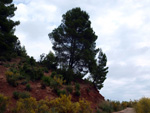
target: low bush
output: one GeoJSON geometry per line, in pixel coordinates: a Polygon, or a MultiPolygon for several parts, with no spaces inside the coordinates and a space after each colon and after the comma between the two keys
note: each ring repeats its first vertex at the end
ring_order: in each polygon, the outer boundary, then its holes
{"type": "Polygon", "coordinates": [[[22,85],[26,85],[28,82],[29,81],[25,80],[21,82],[22,85]]]}
{"type": "Polygon", "coordinates": [[[79,90],[76,90],[75,93],[75,95],[79,97],[81,94],[79,90]]]}
{"type": "Polygon", "coordinates": [[[42,84],[46,86],[50,86],[50,85],[51,79],[50,81],[51,78],[47,76],[43,76],[42,79],[42,84]]]}
{"type": "Polygon", "coordinates": [[[66,89],[69,94],[71,94],[73,91],[73,87],[71,86],[67,86],[66,89]]]}
{"type": "Polygon", "coordinates": [[[58,69],[57,71],[59,75],[60,74],[64,76],[63,77],[66,82],[66,84],[72,83],[70,82],[74,80],[74,76],[75,76],[73,71],[71,70],[62,69],[58,69]]]}
{"type": "Polygon", "coordinates": [[[83,99],[79,99],[79,103],[80,107],[79,109],[79,113],[92,113],[92,110],[90,106],[90,102],[86,101],[88,100],[83,99]]]}
{"type": "Polygon", "coordinates": [[[61,87],[65,82],[63,79],[63,76],[59,74],[55,75],[52,79],[52,77],[50,77],[51,79],[50,80],[50,84],[51,88],[55,89],[53,90],[55,91],[61,87]]]}
{"type": "Polygon", "coordinates": [[[66,90],[62,90],[58,89],[57,92],[58,97],[59,96],[68,94],[66,92],[66,90]]]}
{"type": "Polygon", "coordinates": [[[150,113],[150,98],[143,97],[145,98],[140,99],[135,106],[136,113],[150,113]]]}
{"type": "Polygon", "coordinates": [[[105,113],[112,113],[113,111],[113,107],[111,103],[112,102],[107,101],[103,101],[98,107],[100,109],[99,112],[101,110],[105,113]]]}
{"type": "Polygon", "coordinates": [[[27,84],[25,89],[28,91],[31,91],[32,89],[30,85],[31,84],[27,84]]]}
{"type": "Polygon", "coordinates": [[[124,109],[122,105],[119,101],[110,101],[114,111],[119,111],[124,109]]]}
{"type": "Polygon", "coordinates": [[[75,85],[75,94],[76,96],[80,96],[81,95],[80,90],[80,85],[81,84],[77,83],[75,85]]]}
{"type": "Polygon", "coordinates": [[[77,83],[75,85],[75,90],[80,90],[80,85],[81,84],[77,83]]]}
{"type": "Polygon", "coordinates": [[[6,110],[9,103],[9,98],[1,94],[0,95],[0,113],[4,113],[6,110]]]}
{"type": "Polygon", "coordinates": [[[29,98],[21,99],[20,99],[17,101],[16,108],[14,108],[13,113],[39,113],[35,111],[39,110],[38,109],[38,105],[36,99],[32,97],[29,98]]]}
{"type": "Polygon", "coordinates": [[[7,82],[12,86],[17,87],[15,86],[19,86],[18,85],[19,74],[18,73],[14,73],[10,71],[8,71],[5,73],[7,82]]]}
{"type": "Polygon", "coordinates": [[[31,95],[27,92],[22,92],[14,91],[13,93],[13,97],[16,99],[20,99],[20,98],[24,99],[25,98],[29,98],[30,96],[31,95]]]}
{"type": "Polygon", "coordinates": [[[43,70],[37,67],[33,66],[29,65],[31,64],[24,63],[24,64],[20,69],[20,74],[22,75],[27,79],[29,79],[33,81],[38,80],[40,80],[43,76],[44,75],[43,70]]]}
{"type": "Polygon", "coordinates": [[[55,99],[50,101],[48,98],[47,98],[43,100],[38,101],[34,98],[32,97],[24,99],[19,99],[17,102],[15,109],[12,111],[15,113],[92,113],[91,106],[90,108],[90,103],[87,101],[83,99],[79,99],[79,102],[74,102],[74,104],[71,100],[71,96],[61,95],[61,97],[55,99]]]}

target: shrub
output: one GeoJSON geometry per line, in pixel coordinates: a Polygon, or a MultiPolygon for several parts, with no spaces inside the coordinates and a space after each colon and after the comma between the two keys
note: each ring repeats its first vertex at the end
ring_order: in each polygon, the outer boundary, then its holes
{"type": "Polygon", "coordinates": [[[137,113],[150,113],[150,98],[149,98],[143,97],[145,98],[140,99],[135,106],[135,109],[137,113]]]}
{"type": "Polygon", "coordinates": [[[80,96],[81,95],[80,92],[80,85],[81,84],[77,83],[75,85],[75,94],[76,96],[80,96]]]}
{"type": "Polygon", "coordinates": [[[111,102],[107,101],[103,101],[99,106],[99,110],[100,109],[104,112],[108,113],[112,113],[113,109],[112,104],[111,106],[111,102]]]}
{"type": "Polygon", "coordinates": [[[22,81],[21,84],[24,85],[28,83],[26,80],[24,81],[22,81]]]}
{"type": "Polygon", "coordinates": [[[112,105],[114,111],[119,111],[123,109],[123,107],[119,101],[111,101],[111,105],[112,105]]]}
{"type": "Polygon", "coordinates": [[[27,92],[22,92],[14,91],[13,93],[13,97],[16,99],[20,99],[20,98],[24,99],[25,98],[29,98],[30,96],[31,95],[27,92]]]}
{"type": "Polygon", "coordinates": [[[67,86],[66,88],[67,92],[71,94],[73,91],[73,87],[71,86],[67,86]]]}
{"type": "Polygon", "coordinates": [[[32,66],[26,63],[25,63],[21,69],[20,67],[20,71],[21,75],[25,76],[25,78],[27,78],[33,81],[38,80],[39,80],[43,77],[44,73],[43,73],[42,69],[35,67],[32,66]]]}
{"type": "Polygon", "coordinates": [[[51,78],[46,76],[43,76],[42,79],[42,84],[46,86],[50,86],[50,83],[51,79],[50,81],[51,78]]]}
{"type": "Polygon", "coordinates": [[[37,113],[36,110],[38,105],[36,99],[32,97],[29,98],[21,99],[18,101],[17,102],[16,107],[13,112],[16,113],[37,113]]]}
{"type": "Polygon", "coordinates": [[[80,109],[79,108],[79,113],[92,113],[92,108],[91,110],[90,104],[87,100],[83,99],[79,99],[80,109]]]}
{"type": "Polygon", "coordinates": [[[36,99],[32,97],[24,99],[19,99],[17,102],[15,110],[14,108],[14,113],[92,113],[91,106],[90,108],[90,103],[87,101],[83,99],[79,99],[79,102],[77,102],[73,103],[71,100],[71,96],[61,95],[61,97],[55,99],[50,101],[48,98],[47,98],[43,100],[37,101],[36,99]]]}
{"type": "Polygon", "coordinates": [[[57,93],[58,96],[64,95],[68,94],[66,92],[66,90],[59,90],[58,88],[57,93]]]}
{"type": "Polygon", "coordinates": [[[31,91],[32,90],[30,84],[27,84],[25,89],[28,91],[31,91]]]}
{"type": "Polygon", "coordinates": [[[63,81],[63,76],[61,75],[57,75],[59,74],[56,75],[52,78],[51,76],[50,79],[51,77],[50,81],[50,85],[54,90],[55,91],[63,85],[63,83],[65,83],[64,79],[63,81]]]}
{"type": "Polygon", "coordinates": [[[79,90],[76,90],[75,93],[76,96],[80,96],[81,95],[79,90]]]}
{"type": "Polygon", "coordinates": [[[72,83],[70,82],[74,80],[74,76],[75,76],[73,71],[70,69],[71,70],[62,69],[58,69],[57,72],[62,75],[63,75],[64,80],[66,80],[66,84],[72,83]]]}
{"type": "Polygon", "coordinates": [[[7,60],[4,56],[0,56],[0,61],[4,61],[3,62],[7,61],[7,60]]]}
{"type": "Polygon", "coordinates": [[[13,98],[18,99],[20,98],[20,92],[15,91],[14,93],[13,91],[13,98]]]}
{"type": "Polygon", "coordinates": [[[61,97],[60,98],[56,98],[56,99],[51,101],[50,104],[50,106],[54,108],[56,111],[56,112],[61,113],[77,113],[79,111],[80,105],[78,102],[74,103],[71,102],[71,96],[61,95],[61,97]]]}
{"type": "Polygon", "coordinates": [[[58,74],[54,71],[53,71],[50,76],[51,76],[52,78],[56,75],[58,74]]]}
{"type": "Polygon", "coordinates": [[[80,90],[80,85],[81,84],[77,83],[75,85],[75,90],[80,90]]]}
{"type": "Polygon", "coordinates": [[[89,95],[91,89],[89,88],[86,89],[86,90],[89,95]]]}
{"type": "Polygon", "coordinates": [[[55,55],[51,52],[49,52],[45,57],[45,54],[40,55],[40,62],[44,67],[45,65],[48,69],[55,70],[56,70],[57,66],[57,63],[55,55]]]}
{"type": "Polygon", "coordinates": [[[0,113],[4,113],[6,110],[9,103],[9,98],[1,94],[0,95],[0,113]]]}
{"type": "Polygon", "coordinates": [[[5,73],[7,82],[12,86],[16,87],[17,85],[18,87],[18,82],[17,81],[19,78],[19,74],[18,73],[14,73],[10,71],[8,71],[5,73]]]}

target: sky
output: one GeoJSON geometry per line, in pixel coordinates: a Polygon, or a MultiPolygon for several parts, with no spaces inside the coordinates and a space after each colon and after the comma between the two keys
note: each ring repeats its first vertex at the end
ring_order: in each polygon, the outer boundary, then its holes
{"type": "Polygon", "coordinates": [[[85,11],[89,14],[92,27],[98,37],[96,42],[97,48],[101,48],[107,57],[107,65],[109,68],[109,73],[107,74],[107,78],[104,83],[104,87],[99,91],[106,99],[124,101],[135,100],[139,99],[143,97],[150,97],[150,34],[150,0],[14,0],[14,3],[17,7],[13,20],[20,20],[20,25],[16,27],[16,31],[15,33],[21,42],[21,45],[24,45],[27,51],[28,55],[32,56],[39,61],[39,56],[43,53],[47,53],[52,49],[52,45],[49,39],[48,34],[52,32],[53,29],[58,27],[61,23],[62,15],[73,8],[78,7],[85,11]]]}

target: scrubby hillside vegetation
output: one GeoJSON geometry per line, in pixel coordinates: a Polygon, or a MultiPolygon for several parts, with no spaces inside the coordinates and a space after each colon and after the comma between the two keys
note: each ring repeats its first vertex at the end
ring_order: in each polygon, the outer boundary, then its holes
{"type": "Polygon", "coordinates": [[[67,13],[63,15],[63,19],[61,25],[50,33],[49,37],[52,41],[55,53],[50,52],[46,55],[42,54],[39,61],[36,61],[34,58],[27,55],[25,47],[21,47],[19,39],[14,34],[15,30],[15,26],[19,25],[19,21],[15,22],[11,19],[14,15],[14,11],[17,9],[12,2],[12,0],[6,0],[8,1],[1,0],[0,3],[0,63],[0,112],[2,113],[6,112],[23,113],[25,112],[30,113],[86,113],[84,112],[90,113],[96,111],[97,105],[103,101],[104,101],[104,97],[100,95],[98,89],[101,89],[103,87],[103,83],[106,78],[108,68],[106,66],[107,59],[105,54],[103,53],[101,49],[96,49],[96,42],[97,37],[91,27],[91,23],[89,20],[89,15],[84,11],[79,8],[75,8],[71,10],[67,11],[67,13]],[[90,73],[90,76],[87,80],[82,78],[88,73],[90,73]],[[96,55],[99,51],[99,55],[96,59],[96,55]]]}
{"type": "Polygon", "coordinates": [[[16,25],[19,25],[19,21],[14,21],[10,19],[14,16],[14,11],[17,9],[12,2],[12,0],[0,0],[0,113],[90,113],[94,112],[99,113],[110,113],[124,109],[128,107],[134,107],[137,113],[148,113],[149,107],[149,98],[143,98],[139,101],[129,102],[110,101],[106,101],[99,91],[103,86],[103,82],[105,81],[108,71],[107,62],[107,58],[105,54],[100,48],[96,48],[96,43],[97,37],[95,33],[91,27],[91,22],[87,13],[79,8],[74,8],[68,11],[62,16],[62,20],[60,25],[50,33],[48,35],[53,45],[53,49],[55,53],[51,52],[47,54],[41,54],[38,62],[32,57],[27,54],[24,46],[22,47],[19,40],[17,36],[14,35],[16,25]],[[84,77],[88,75],[88,77],[84,77]]]}

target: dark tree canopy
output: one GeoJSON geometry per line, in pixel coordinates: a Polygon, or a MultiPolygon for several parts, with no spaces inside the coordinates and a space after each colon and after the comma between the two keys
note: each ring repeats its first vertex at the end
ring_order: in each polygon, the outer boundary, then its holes
{"type": "Polygon", "coordinates": [[[106,74],[108,73],[108,67],[106,67],[107,59],[106,55],[103,53],[101,49],[100,49],[97,62],[93,65],[92,64],[91,71],[91,76],[93,80],[93,82],[97,88],[97,89],[101,89],[103,87],[103,83],[106,78],[106,74]]]}
{"type": "Polygon", "coordinates": [[[98,49],[96,49],[96,45],[95,40],[96,42],[97,37],[95,34],[95,33],[91,27],[91,23],[89,19],[89,15],[84,11],[83,11],[79,8],[75,8],[73,9],[68,11],[61,17],[63,17],[62,22],[59,27],[53,30],[49,35],[49,37],[53,44],[53,48],[59,64],[60,69],[61,68],[70,69],[74,71],[74,73],[79,73],[86,74],[89,70],[89,65],[93,62],[98,51],[98,49]]]}
{"type": "Polygon", "coordinates": [[[13,5],[15,4],[12,4],[12,0],[0,0],[0,56],[5,56],[7,53],[7,55],[13,53],[16,49],[21,48],[20,45],[20,43],[18,39],[14,34],[15,29],[14,27],[19,24],[19,21],[14,22],[14,21],[9,18],[12,18],[14,16],[14,12],[17,8],[13,5]]]}

